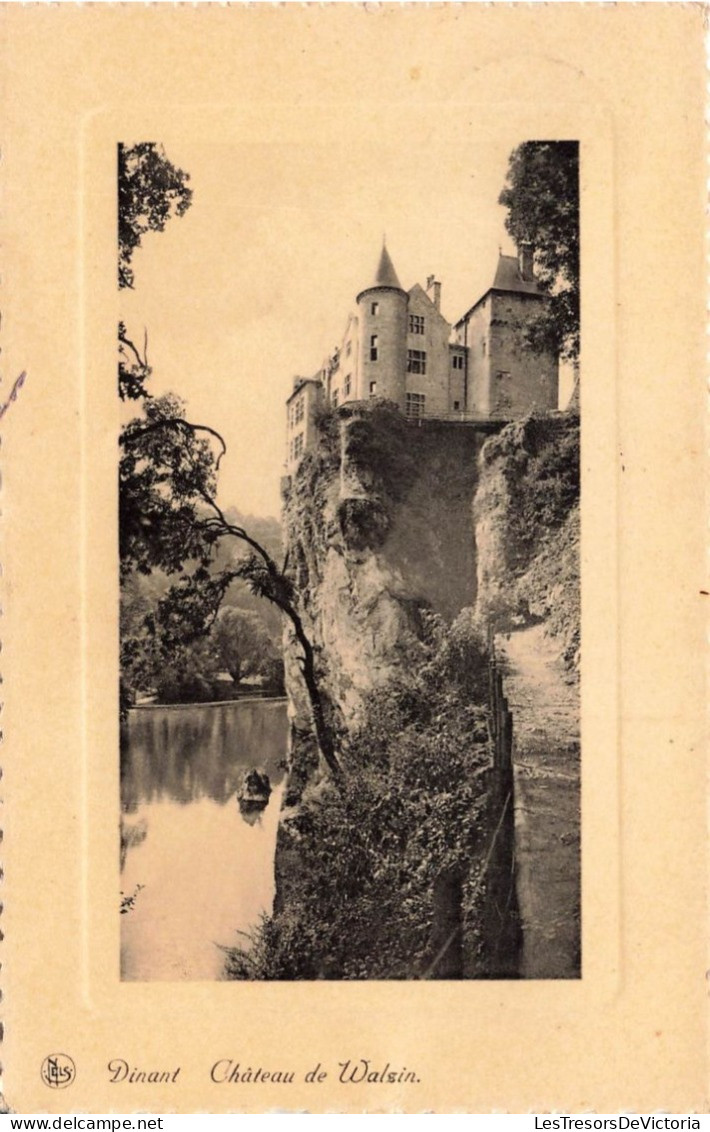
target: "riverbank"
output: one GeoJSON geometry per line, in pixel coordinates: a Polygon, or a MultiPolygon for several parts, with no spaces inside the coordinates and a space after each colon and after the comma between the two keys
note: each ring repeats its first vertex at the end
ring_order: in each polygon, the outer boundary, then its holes
{"type": "MultiPolygon", "coordinates": [[[[492,936],[501,937],[501,919],[488,916],[491,893],[491,864],[502,825],[499,791],[495,789],[489,727],[489,674],[487,649],[467,610],[450,626],[429,612],[423,619],[422,663],[366,697],[361,725],[341,734],[338,753],[343,773],[337,781],[318,766],[301,775],[302,791],[284,811],[277,836],[275,911],[255,936],[250,950],[235,949],[227,963],[231,978],[275,980],[328,979],[431,979],[500,977],[500,949],[491,947],[492,936]]],[[[313,755],[301,745],[311,737],[296,736],[291,749],[291,770],[301,755],[313,755]]],[[[506,915],[506,900],[496,905],[506,915]]]]}
{"type": "Polygon", "coordinates": [[[274,696],[250,694],[246,696],[223,700],[205,701],[192,701],[180,703],[161,703],[155,702],[134,704],[128,712],[152,709],[169,710],[178,709],[229,706],[236,706],[240,704],[265,703],[287,703],[286,695],[274,696]]]}
{"type": "Polygon", "coordinates": [[[274,892],[274,852],[284,789],[288,727],[285,699],[252,698],[224,703],[157,706],[130,712],[124,727],[121,762],[122,846],[120,887],[126,900],[121,917],[121,977],[125,980],[221,980],[225,952],[258,925],[262,916],[271,912],[274,892]],[[258,812],[243,812],[238,800],[245,773],[257,767],[268,774],[272,792],[267,805],[258,812]]]}

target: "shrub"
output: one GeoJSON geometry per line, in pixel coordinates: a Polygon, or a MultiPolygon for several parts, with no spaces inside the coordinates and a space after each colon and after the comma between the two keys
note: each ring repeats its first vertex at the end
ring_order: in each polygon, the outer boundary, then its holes
{"type": "Polygon", "coordinates": [[[344,783],[340,791],[328,780],[303,800],[296,815],[282,824],[280,853],[295,860],[274,916],[265,918],[247,949],[233,948],[227,958],[227,977],[259,979],[368,978],[411,978],[425,972],[430,958],[434,882],[448,870],[468,871],[480,842],[487,804],[484,773],[489,765],[485,708],[471,696],[480,696],[487,680],[485,652],[467,613],[449,631],[430,613],[430,660],[418,671],[371,695],[362,727],[343,744],[344,783]]]}
{"type": "Polygon", "coordinates": [[[284,671],[284,662],[282,656],[271,656],[262,665],[261,672],[263,684],[263,688],[267,691],[276,696],[281,696],[285,694],[284,671]]]}

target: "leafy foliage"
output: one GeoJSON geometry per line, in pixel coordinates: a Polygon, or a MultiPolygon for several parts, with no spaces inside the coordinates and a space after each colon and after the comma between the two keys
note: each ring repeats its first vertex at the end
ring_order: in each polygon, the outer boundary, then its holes
{"type": "Polygon", "coordinates": [[[549,443],[531,441],[532,428],[528,430],[529,447],[526,453],[527,458],[515,485],[515,503],[510,516],[512,537],[517,541],[524,561],[529,561],[541,542],[560,527],[579,500],[579,428],[573,425],[557,433],[549,443]]]}
{"type": "Polygon", "coordinates": [[[421,669],[371,697],[363,725],[344,747],[343,780],[339,791],[328,782],[303,800],[296,816],[282,824],[283,856],[294,853],[298,862],[275,914],[263,921],[249,947],[230,951],[226,969],[231,978],[278,979],[427,977],[432,965],[433,892],[437,878],[453,868],[467,875],[468,913],[474,921],[471,889],[481,881],[470,864],[481,849],[487,802],[485,775],[489,760],[485,708],[481,706],[487,684],[486,654],[466,612],[448,633],[437,617],[429,613],[430,659],[421,669]]]}
{"type": "Polygon", "coordinates": [[[174,395],[168,394],[163,397],[146,401],[143,406],[143,417],[132,420],[123,430],[120,438],[121,454],[119,469],[119,518],[121,570],[124,576],[134,568],[145,574],[158,567],[171,574],[180,573],[186,560],[194,560],[204,567],[210,562],[218,534],[207,521],[205,502],[216,490],[216,463],[210,443],[184,421],[184,403],[174,395]]]}
{"type": "MultiPolygon", "coordinates": [[[[486,470],[485,479],[490,481],[495,475],[502,477],[508,502],[505,514],[507,555],[506,566],[517,576],[526,569],[539,544],[560,527],[580,498],[579,425],[575,418],[563,419],[537,417],[533,415],[509,425],[496,436],[487,441],[482,452],[482,463],[486,470]]],[[[491,500],[486,504],[491,510],[491,500]]]]}
{"type": "Polygon", "coordinates": [[[580,442],[578,417],[532,417],[512,423],[486,442],[481,454],[483,472],[477,497],[476,511],[479,522],[485,516],[486,534],[479,544],[479,609],[502,628],[518,627],[531,621],[545,620],[546,630],[561,643],[565,661],[573,668],[579,661],[579,551],[580,442]]]}
{"type": "Polygon", "coordinates": [[[413,450],[411,428],[395,404],[384,399],[376,399],[368,403],[367,413],[360,412],[347,430],[346,439],[348,461],[367,480],[375,477],[371,488],[386,500],[397,502],[405,499],[418,473],[416,454],[413,450]]]}
{"type": "MultiPolygon", "coordinates": [[[[156,400],[149,396],[145,384],[150,374],[145,341],[142,354],[119,323],[119,394],[122,399],[142,401],[144,417],[131,422],[122,430],[119,481],[119,513],[121,576],[124,581],[135,571],[147,575],[157,568],[180,579],[160,601],[156,615],[147,613],[138,632],[121,638],[121,709],[124,714],[138,688],[135,679],[144,680],[151,666],[208,632],[232,579],[242,576],[252,593],[267,599],[288,618],[301,650],[300,660],[320,752],[333,774],[338,774],[338,762],[316,678],[314,652],[298,612],[293,582],[268,553],[242,526],[229,521],[216,502],[216,477],[226,445],[215,429],[187,421],[181,401],[171,394],[156,400]],[[218,540],[232,536],[250,549],[250,555],[232,569],[211,570],[218,540]],[[216,457],[207,436],[222,446],[216,457]]],[[[148,141],[129,148],[118,145],[118,287],[133,287],[132,257],[146,231],[162,231],[171,215],[182,215],[191,204],[192,192],[187,186],[188,175],[170,164],[162,147],[148,141]]]]}
{"type": "Polygon", "coordinates": [[[209,516],[208,501],[216,486],[216,459],[209,441],[193,426],[183,420],[184,404],[170,394],[143,403],[143,416],[133,420],[122,430],[119,470],[119,540],[123,603],[121,667],[124,684],[124,703],[131,701],[132,693],[154,683],[155,674],[172,665],[180,672],[187,667],[190,656],[180,652],[208,630],[235,571],[209,571],[220,533],[209,516]],[[157,570],[176,579],[155,603],[140,597],[132,575],[150,575],[157,570]]]}
{"type": "Polygon", "coordinates": [[[225,447],[222,438],[213,429],[186,421],[182,402],[172,395],[143,402],[144,417],[131,422],[122,430],[119,493],[121,569],[124,579],[134,570],[147,575],[157,568],[179,578],[159,603],[156,616],[147,615],[140,635],[122,638],[122,711],[129,707],[137,688],[133,674],[144,675],[151,665],[170,658],[173,651],[207,633],[215,619],[229,584],[239,576],[252,592],[274,604],[289,620],[300,650],[300,664],[312,712],[313,724],[320,752],[333,775],[339,775],[339,764],[315,670],[315,655],[297,608],[297,596],[293,580],[243,527],[230,523],[215,500],[216,476],[225,447]],[[250,552],[231,569],[211,570],[216,544],[225,537],[236,538],[250,552]],[[215,438],[222,448],[216,457],[212,445],[215,438]]]}
{"type": "Polygon", "coordinates": [[[152,142],[142,142],[129,147],[119,142],[118,149],[118,286],[122,288],[134,286],[133,254],[140,245],[143,237],[148,231],[163,231],[168,220],[173,215],[182,216],[191,205],[193,191],[186,185],[190,175],[176,167],[168,160],[163,146],[152,142]]]}
{"type": "Polygon", "coordinates": [[[263,681],[262,687],[266,693],[275,696],[281,696],[285,695],[285,664],[282,656],[271,653],[264,662],[261,669],[261,673],[263,681]]]}
{"type": "Polygon", "coordinates": [[[163,651],[160,663],[155,667],[154,684],[159,703],[198,703],[214,699],[220,665],[218,654],[212,639],[209,635],[197,639],[191,644],[179,643],[163,651]]]}
{"type": "Polygon", "coordinates": [[[498,201],[507,208],[506,228],[518,246],[529,245],[534,249],[536,275],[541,285],[551,296],[547,311],[527,325],[527,340],[532,348],[542,351],[550,350],[569,360],[577,360],[579,352],[580,280],[579,225],[579,144],[575,141],[529,141],[518,146],[510,155],[506,182],[498,201]]]}
{"type": "Polygon", "coordinates": [[[271,654],[271,643],[260,618],[252,612],[226,607],[220,611],[211,634],[220,666],[228,672],[236,685],[246,677],[260,674],[271,654]]]}
{"type": "MultiPolygon", "coordinates": [[[[246,582],[239,578],[233,581],[225,595],[223,607],[232,607],[253,612],[258,615],[265,627],[275,650],[280,652],[283,627],[281,614],[277,607],[252,594],[246,582]]],[[[284,554],[280,522],[276,518],[242,514],[234,507],[224,508],[224,515],[230,525],[247,530],[267,552],[275,562],[283,562],[284,554]]],[[[234,570],[250,550],[238,540],[224,538],[216,545],[213,566],[215,570],[234,570]]]]}

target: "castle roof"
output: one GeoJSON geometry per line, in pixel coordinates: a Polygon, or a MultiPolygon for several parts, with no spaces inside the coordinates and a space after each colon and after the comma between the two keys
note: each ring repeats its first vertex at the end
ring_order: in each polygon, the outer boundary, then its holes
{"type": "Polygon", "coordinates": [[[466,320],[472,313],[488,296],[493,291],[513,292],[545,297],[545,292],[541,290],[536,279],[527,280],[523,278],[520,268],[520,264],[517,256],[510,256],[500,253],[493,283],[457,321],[454,325],[458,326],[466,320]]]}
{"type": "Polygon", "coordinates": [[[390,288],[403,290],[386,246],[384,243],[382,249],[374,281],[365,290],[370,290],[378,288],[390,288]]]}
{"type": "Polygon", "coordinates": [[[491,289],[498,290],[520,292],[532,294],[541,294],[540,290],[536,280],[525,280],[521,273],[518,257],[505,255],[501,253],[499,259],[494,281],[491,289]]]}
{"type": "Polygon", "coordinates": [[[294,380],[294,385],[291,393],[286,399],[286,405],[306,386],[310,384],[321,388],[323,383],[317,378],[308,378],[296,377],[294,380]]]}

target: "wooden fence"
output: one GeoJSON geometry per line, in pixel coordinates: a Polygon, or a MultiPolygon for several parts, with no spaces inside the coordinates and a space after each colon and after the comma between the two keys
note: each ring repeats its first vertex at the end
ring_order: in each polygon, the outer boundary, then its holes
{"type": "Polygon", "coordinates": [[[447,979],[476,978],[509,979],[518,977],[521,936],[515,880],[515,840],[513,750],[513,719],[504,690],[503,675],[496,655],[493,634],[489,629],[488,644],[489,709],[488,722],[491,762],[486,778],[486,789],[488,794],[487,821],[482,833],[483,866],[477,884],[481,895],[480,902],[482,954],[475,960],[467,960],[462,905],[464,875],[455,870],[443,872],[434,885],[434,923],[431,940],[431,956],[424,978],[447,979]]]}

